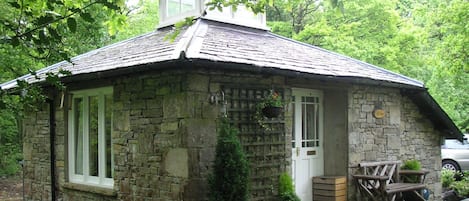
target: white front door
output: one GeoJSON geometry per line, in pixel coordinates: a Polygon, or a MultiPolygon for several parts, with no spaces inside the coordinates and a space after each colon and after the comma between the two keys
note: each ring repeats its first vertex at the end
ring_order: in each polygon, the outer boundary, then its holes
{"type": "Polygon", "coordinates": [[[321,91],[305,89],[294,89],[292,92],[293,123],[292,136],[292,176],[297,194],[302,201],[309,201],[313,200],[312,193],[312,177],[317,176],[322,176],[324,172],[323,135],[323,99],[321,91]]]}

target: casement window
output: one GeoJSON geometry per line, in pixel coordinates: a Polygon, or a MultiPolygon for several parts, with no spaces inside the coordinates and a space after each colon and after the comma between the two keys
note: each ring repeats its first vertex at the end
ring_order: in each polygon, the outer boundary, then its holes
{"type": "Polygon", "coordinates": [[[166,0],[167,7],[166,10],[166,16],[169,17],[175,16],[194,10],[196,7],[196,1],[192,0],[166,0]]]}
{"type": "Polygon", "coordinates": [[[106,87],[89,90],[84,90],[71,92],[71,106],[69,112],[68,123],[69,127],[68,146],[68,157],[69,181],[72,183],[77,183],[112,188],[113,186],[113,158],[111,142],[112,118],[113,118],[112,107],[113,102],[112,95],[112,87],[106,87]]]}
{"type": "Polygon", "coordinates": [[[163,27],[166,26],[171,25],[179,21],[184,20],[185,17],[193,16],[198,17],[202,14],[202,0],[159,0],[159,5],[160,9],[159,10],[160,18],[159,27],[163,27]]]}

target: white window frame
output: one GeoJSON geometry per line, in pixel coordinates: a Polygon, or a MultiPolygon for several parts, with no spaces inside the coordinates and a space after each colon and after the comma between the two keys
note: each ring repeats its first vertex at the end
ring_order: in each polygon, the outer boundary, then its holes
{"type": "Polygon", "coordinates": [[[184,18],[193,16],[196,17],[200,17],[203,11],[202,0],[194,0],[195,5],[194,9],[183,12],[173,16],[168,17],[168,8],[167,1],[169,0],[159,0],[159,23],[158,28],[166,27],[167,26],[172,25],[180,21],[184,20],[184,18]]]}
{"type": "Polygon", "coordinates": [[[238,5],[236,12],[233,10],[231,6],[226,7],[225,6],[221,12],[218,9],[210,10],[207,9],[207,14],[202,18],[217,21],[224,22],[237,25],[246,26],[266,30],[270,30],[266,25],[266,15],[263,13],[259,13],[255,14],[247,8],[242,4],[238,5]],[[248,16],[253,19],[246,19],[245,16],[248,16]]]}
{"type": "MultiPolygon", "coordinates": [[[[68,115],[68,158],[69,182],[74,183],[103,187],[112,189],[114,184],[113,178],[105,178],[106,167],[105,152],[106,152],[105,129],[105,113],[104,109],[105,99],[105,95],[112,95],[113,91],[112,87],[104,87],[102,88],[92,89],[86,90],[72,91],[71,103],[71,108],[68,115]],[[89,142],[88,144],[89,136],[88,130],[89,106],[89,96],[98,96],[98,171],[98,176],[90,176],[89,173],[89,142]],[[74,152],[75,148],[75,111],[75,103],[74,99],[81,97],[83,100],[83,151],[83,175],[75,174],[75,162],[76,160],[74,152]]],[[[114,167],[113,151],[111,146],[111,171],[114,167]]],[[[112,129],[112,122],[111,127],[112,129]]]]}

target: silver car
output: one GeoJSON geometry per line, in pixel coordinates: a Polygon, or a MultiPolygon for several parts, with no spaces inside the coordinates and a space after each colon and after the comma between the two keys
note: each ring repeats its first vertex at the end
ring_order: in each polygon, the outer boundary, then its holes
{"type": "Polygon", "coordinates": [[[469,142],[466,140],[469,138],[469,134],[464,135],[464,142],[462,143],[459,141],[455,139],[449,139],[445,140],[445,144],[443,145],[441,150],[442,154],[442,168],[457,171],[468,171],[469,169],[469,142]]]}

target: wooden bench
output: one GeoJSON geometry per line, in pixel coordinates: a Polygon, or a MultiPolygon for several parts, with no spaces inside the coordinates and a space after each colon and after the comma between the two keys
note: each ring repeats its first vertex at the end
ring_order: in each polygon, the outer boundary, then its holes
{"type": "Polygon", "coordinates": [[[393,201],[399,200],[414,201],[425,201],[419,192],[425,188],[424,180],[428,171],[399,170],[401,162],[399,161],[386,161],[382,162],[363,162],[358,165],[359,170],[359,174],[353,175],[354,180],[359,190],[360,194],[370,198],[374,201],[386,201],[384,200],[393,201]],[[419,183],[407,183],[401,182],[401,176],[410,176],[413,175],[419,177],[419,183]]]}

